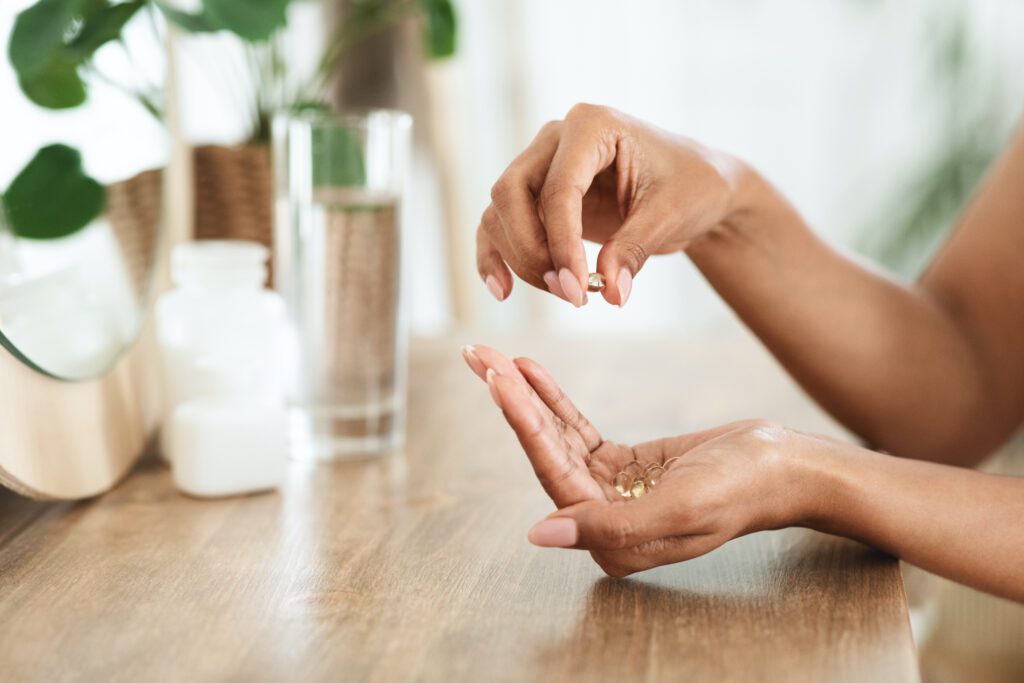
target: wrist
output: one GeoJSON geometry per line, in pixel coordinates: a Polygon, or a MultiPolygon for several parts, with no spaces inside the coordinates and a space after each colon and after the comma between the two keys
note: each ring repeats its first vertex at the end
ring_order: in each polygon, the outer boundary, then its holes
{"type": "Polygon", "coordinates": [[[752,166],[737,158],[721,153],[713,153],[707,160],[716,169],[726,193],[723,213],[716,223],[687,246],[685,252],[696,259],[703,255],[712,255],[725,251],[738,244],[749,244],[767,232],[759,227],[771,221],[774,206],[780,204],[778,193],[752,166]]]}
{"type": "Polygon", "coordinates": [[[852,512],[850,495],[854,488],[856,458],[851,451],[862,450],[854,445],[823,437],[799,433],[797,437],[797,446],[791,450],[789,461],[791,489],[789,493],[792,504],[790,525],[810,528],[829,533],[835,533],[838,526],[843,524],[852,512]]]}

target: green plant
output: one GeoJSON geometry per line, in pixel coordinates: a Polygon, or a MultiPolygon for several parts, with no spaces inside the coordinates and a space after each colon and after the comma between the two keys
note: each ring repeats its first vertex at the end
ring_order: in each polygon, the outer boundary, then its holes
{"type": "Polygon", "coordinates": [[[960,3],[940,3],[927,24],[927,46],[930,51],[928,79],[930,94],[936,98],[937,127],[931,153],[902,181],[860,237],[858,248],[904,275],[912,275],[922,268],[949,232],[965,203],[1004,144],[1009,114],[1015,108],[1000,95],[1000,80],[981,59],[979,45],[972,40],[967,7],[960,3]]]}
{"type": "Polygon", "coordinates": [[[4,206],[6,217],[15,235],[38,239],[49,239],[67,236],[84,227],[102,212],[105,201],[105,190],[101,184],[84,173],[80,153],[75,149],[62,144],[54,144],[42,148],[13,180],[4,196],[4,206]]]}
{"type": "Polygon", "coordinates": [[[307,77],[299,77],[290,72],[281,47],[275,36],[264,42],[245,44],[257,85],[249,105],[252,121],[250,141],[261,144],[269,141],[271,117],[279,110],[294,110],[313,105],[322,105],[328,101],[331,80],[353,49],[369,37],[403,21],[420,20],[422,28],[422,42],[426,59],[437,59],[452,56],[456,50],[457,20],[451,0],[355,0],[346,3],[313,74],[307,77]]]}
{"type": "MultiPolygon", "coordinates": [[[[107,80],[93,65],[94,54],[105,45],[115,41],[128,50],[121,38],[124,27],[146,4],[145,0],[111,3],[101,0],[41,0],[17,15],[8,44],[8,56],[22,91],[29,100],[41,107],[60,110],[81,106],[88,98],[87,80],[90,76],[107,80]]],[[[36,239],[50,239],[69,235],[85,226],[102,211],[105,201],[105,191],[102,185],[84,173],[80,152],[66,145],[51,145],[40,149],[0,197],[0,208],[5,213],[13,233],[21,237],[36,239]]],[[[159,117],[158,92],[123,88],[150,113],[159,117]]]]}
{"type": "MultiPolygon", "coordinates": [[[[336,32],[313,83],[291,90],[281,87],[286,74],[274,36],[286,23],[286,12],[291,0],[204,0],[198,13],[182,12],[164,0],[41,0],[17,15],[8,46],[8,55],[24,96],[42,108],[69,109],[87,102],[89,78],[100,79],[123,90],[156,118],[162,119],[162,93],[159,89],[125,86],[99,72],[92,60],[97,50],[111,42],[128,51],[123,35],[124,28],[139,12],[158,13],[185,31],[193,33],[227,31],[244,41],[259,77],[252,140],[263,141],[269,136],[269,121],[273,109],[323,101],[324,91],[329,75],[351,47],[371,33],[418,14],[424,19],[424,42],[429,56],[442,57],[455,52],[456,16],[449,0],[357,0],[336,32]],[[291,101],[266,96],[269,91],[288,92],[291,101]]],[[[40,150],[0,197],[0,205],[15,235],[39,240],[67,236],[88,224],[103,211],[105,189],[84,173],[80,153],[67,145],[51,145],[40,150]],[[60,202],[51,201],[57,191],[60,202]]],[[[360,166],[354,164],[347,173],[358,173],[360,166]]]]}

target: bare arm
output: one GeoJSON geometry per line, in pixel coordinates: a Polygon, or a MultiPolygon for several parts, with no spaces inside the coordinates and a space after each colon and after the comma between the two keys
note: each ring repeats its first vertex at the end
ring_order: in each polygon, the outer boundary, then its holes
{"type": "Polygon", "coordinates": [[[918,284],[909,288],[836,252],[816,237],[775,189],[751,173],[738,193],[738,210],[687,250],[709,281],[795,377],[834,416],[877,447],[899,455],[958,464],[972,464],[1006,439],[1024,418],[1024,132],[990,174],[950,241],[918,284]]]}
{"type": "Polygon", "coordinates": [[[1018,522],[1024,518],[1024,479],[980,473],[962,468],[890,457],[846,444],[825,444],[818,439],[816,451],[803,458],[805,497],[809,499],[801,525],[857,539],[890,553],[918,567],[981,590],[1024,603],[1024,526],[1018,522]]]}
{"type": "Polygon", "coordinates": [[[907,287],[838,253],[813,234],[796,211],[769,183],[737,159],[601,106],[576,105],[563,121],[549,123],[495,184],[478,233],[478,270],[494,297],[504,301],[514,286],[512,274],[577,306],[587,304],[584,238],[603,244],[596,265],[608,282],[601,295],[611,304],[624,305],[648,256],[685,250],[716,289],[809,392],[837,418],[877,447],[902,456],[971,465],[1003,441],[1024,418],[1024,131],[990,175],[947,246],[917,287],[907,287]]]}

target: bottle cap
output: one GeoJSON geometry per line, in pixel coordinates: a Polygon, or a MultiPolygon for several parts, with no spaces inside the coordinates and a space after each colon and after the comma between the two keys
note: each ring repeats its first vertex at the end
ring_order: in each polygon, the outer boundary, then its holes
{"type": "Polygon", "coordinates": [[[198,240],[178,245],[173,249],[171,262],[172,278],[176,286],[221,288],[228,287],[263,287],[268,275],[266,264],[270,252],[259,243],[242,240],[198,240]]]}

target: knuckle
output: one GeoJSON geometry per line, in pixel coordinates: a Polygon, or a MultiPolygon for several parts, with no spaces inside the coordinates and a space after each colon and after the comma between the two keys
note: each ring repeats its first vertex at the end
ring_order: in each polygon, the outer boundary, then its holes
{"type": "Polygon", "coordinates": [[[546,136],[556,133],[560,128],[563,122],[560,120],[551,120],[542,125],[539,131],[540,135],[546,136]]]}
{"type": "Polygon", "coordinates": [[[489,204],[484,211],[481,217],[481,227],[488,231],[492,230],[495,226],[498,219],[494,204],[489,204]]]}
{"type": "Polygon", "coordinates": [[[545,489],[550,490],[556,489],[564,482],[574,475],[578,467],[577,463],[567,458],[564,462],[554,468],[550,471],[536,471],[536,475],[545,489]]]}
{"type": "Polygon", "coordinates": [[[564,202],[571,196],[575,188],[572,185],[557,179],[549,179],[542,187],[539,194],[539,200],[543,206],[550,206],[564,202]]]}
{"type": "Polygon", "coordinates": [[[620,255],[625,264],[635,275],[646,261],[649,257],[648,249],[638,241],[634,239],[621,239],[615,241],[616,250],[620,255]]]}
{"type": "Polygon", "coordinates": [[[579,102],[572,106],[567,114],[566,119],[572,119],[581,120],[597,118],[605,113],[607,108],[603,106],[584,102],[579,102]]]}
{"type": "Polygon", "coordinates": [[[500,211],[503,207],[508,205],[512,190],[510,181],[507,176],[502,176],[492,187],[490,191],[490,195],[492,203],[496,210],[500,211]]]}
{"type": "Polygon", "coordinates": [[[564,234],[560,231],[556,231],[548,237],[548,244],[550,252],[560,264],[570,260],[579,243],[579,235],[564,234]]]}

